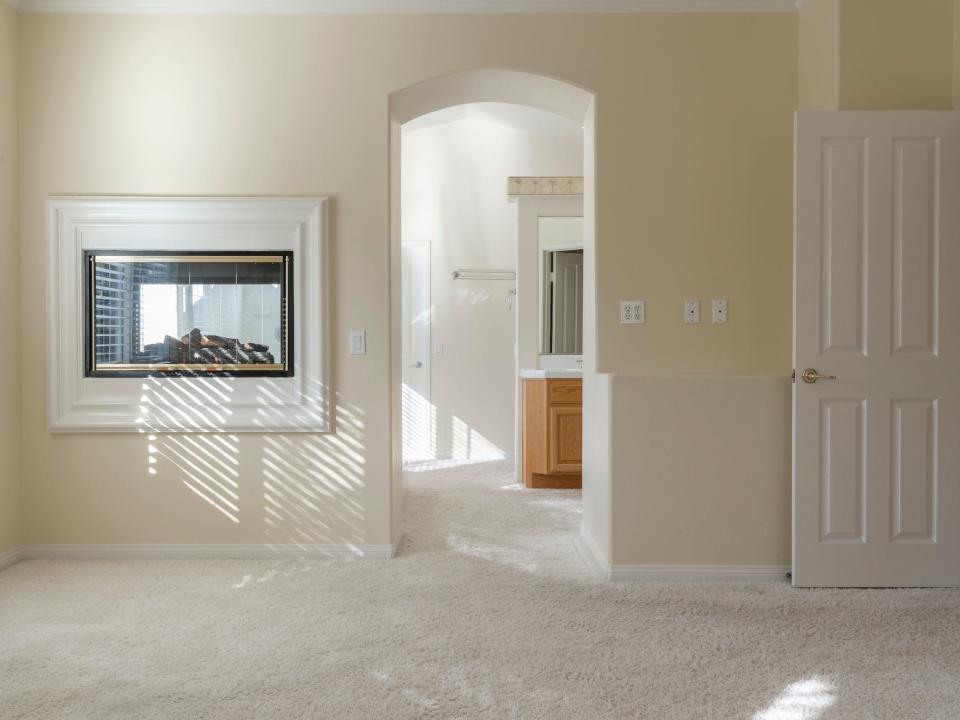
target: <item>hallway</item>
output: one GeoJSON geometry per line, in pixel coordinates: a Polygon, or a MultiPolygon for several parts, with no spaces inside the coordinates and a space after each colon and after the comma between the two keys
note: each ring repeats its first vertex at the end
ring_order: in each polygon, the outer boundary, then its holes
{"type": "MultiPolygon", "coordinates": [[[[574,545],[581,518],[580,490],[529,490],[513,481],[513,462],[501,461],[406,473],[405,513],[407,534],[400,555],[416,555],[427,553],[455,561],[477,559],[491,562],[501,570],[514,569],[545,578],[590,582],[591,576],[574,545]]],[[[429,468],[430,462],[409,467],[429,468]]]]}

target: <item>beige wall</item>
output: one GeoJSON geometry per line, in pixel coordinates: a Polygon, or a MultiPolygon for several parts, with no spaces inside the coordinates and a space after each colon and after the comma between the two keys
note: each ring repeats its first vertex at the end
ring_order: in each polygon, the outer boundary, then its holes
{"type": "Polygon", "coordinates": [[[6,3],[0,3],[0,259],[0,338],[4,339],[3,359],[0,363],[0,473],[0,554],[20,544],[21,537],[20,464],[20,385],[18,381],[20,360],[17,349],[20,330],[19,303],[18,179],[17,58],[17,16],[6,3]]]}
{"type": "MultiPolygon", "coordinates": [[[[790,359],[791,132],[797,90],[797,17],[792,14],[640,14],[625,16],[312,16],[306,17],[24,16],[22,20],[23,140],[22,198],[23,320],[25,348],[43,348],[43,204],[50,193],[201,194],[316,194],[332,196],[334,376],[339,416],[338,432],[330,436],[145,437],[133,435],[50,436],[44,428],[44,364],[30,355],[22,370],[23,393],[38,400],[23,406],[26,542],[389,542],[388,203],[388,94],[423,79],[466,68],[505,67],[543,73],[583,85],[597,94],[599,369],[628,376],[654,373],[787,374],[790,359]],[[730,299],[730,325],[683,326],[680,307],[685,297],[730,299]],[[641,327],[617,324],[618,299],[646,297],[648,325],[641,327]],[[368,330],[368,356],[348,357],[343,339],[352,327],[368,330]],[[217,456],[227,453],[239,474],[218,475],[217,456]]],[[[778,503],[759,509],[790,522],[778,503]]]]}
{"type": "Polygon", "coordinates": [[[953,57],[954,61],[953,72],[953,84],[954,105],[955,109],[960,109],[960,0],[954,0],[954,7],[953,46],[953,57]]]}
{"type": "Polygon", "coordinates": [[[599,371],[612,374],[741,373],[788,373],[791,349],[792,119],[797,101],[797,15],[775,14],[767,16],[639,16],[620,20],[612,38],[635,32],[628,56],[595,86],[598,93],[598,177],[597,294],[599,371]],[[729,299],[729,325],[684,325],[682,305],[687,298],[729,299]],[[645,326],[619,325],[619,300],[641,298],[647,300],[645,326]]]}
{"type": "Polygon", "coordinates": [[[808,0],[799,10],[799,61],[798,65],[799,87],[799,108],[803,110],[822,110],[837,109],[839,101],[839,0],[808,0]]]}
{"type": "Polygon", "coordinates": [[[613,511],[612,564],[696,564],[784,566],[790,564],[791,460],[791,384],[788,377],[686,377],[614,378],[611,392],[612,404],[613,511]]]}
{"type": "Polygon", "coordinates": [[[840,31],[839,96],[841,109],[951,109],[953,105],[953,0],[840,0],[840,31]]]}
{"type": "MultiPolygon", "coordinates": [[[[510,68],[541,73],[582,85],[597,94],[597,271],[598,369],[605,374],[584,380],[595,423],[614,422],[614,432],[585,448],[602,487],[584,505],[585,523],[604,556],[616,563],[785,564],[789,559],[789,408],[792,173],[792,114],[798,99],[804,107],[947,107],[952,102],[955,46],[960,47],[949,0],[810,0],[801,13],[556,16],[306,16],[302,17],[24,16],[20,20],[21,157],[22,348],[24,520],[25,542],[389,542],[396,533],[390,518],[388,291],[388,94],[426,78],[469,68],[510,68]],[[45,432],[43,346],[44,200],[53,193],[329,195],[332,199],[334,379],[340,423],[334,435],[54,436],[45,432]],[[683,326],[680,303],[687,297],[730,300],[730,324],[683,326]],[[647,299],[647,326],[617,324],[617,302],[638,297],[647,299]],[[347,356],[344,337],[354,327],[368,330],[368,356],[347,356]]],[[[4,239],[16,228],[16,161],[12,14],[0,5],[0,143],[4,239]]],[[[18,388],[12,382],[0,387],[4,468],[16,467],[18,388]]],[[[0,551],[17,541],[16,474],[6,473],[1,488],[0,551]]],[[[16,263],[3,265],[0,323],[5,336],[18,333],[16,263]]]]}

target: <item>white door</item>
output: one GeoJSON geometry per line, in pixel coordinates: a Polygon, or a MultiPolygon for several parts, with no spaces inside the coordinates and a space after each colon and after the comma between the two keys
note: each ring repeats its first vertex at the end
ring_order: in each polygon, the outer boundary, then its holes
{"type": "Polygon", "coordinates": [[[402,414],[403,462],[413,462],[433,458],[435,446],[435,414],[429,399],[430,288],[429,274],[430,247],[428,242],[417,241],[401,243],[401,321],[402,343],[402,414]]]}
{"type": "Polygon", "coordinates": [[[796,161],[794,459],[793,580],[797,586],[960,586],[960,210],[960,112],[802,112],[797,114],[796,161]]]}
{"type": "Polygon", "coordinates": [[[553,354],[573,355],[582,353],[583,279],[583,252],[554,252],[552,319],[552,350],[553,354]]]}

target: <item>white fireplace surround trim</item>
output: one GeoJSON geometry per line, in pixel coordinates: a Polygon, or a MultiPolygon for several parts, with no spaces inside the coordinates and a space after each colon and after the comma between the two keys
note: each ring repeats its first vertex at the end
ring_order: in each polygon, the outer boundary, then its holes
{"type": "Polygon", "coordinates": [[[48,367],[47,372],[48,429],[52,432],[329,432],[333,430],[332,394],[329,379],[327,198],[50,197],[48,201],[47,316],[48,367]],[[88,378],[84,376],[83,252],[89,250],[129,250],[294,251],[293,303],[294,377],[116,378],[88,378]]]}

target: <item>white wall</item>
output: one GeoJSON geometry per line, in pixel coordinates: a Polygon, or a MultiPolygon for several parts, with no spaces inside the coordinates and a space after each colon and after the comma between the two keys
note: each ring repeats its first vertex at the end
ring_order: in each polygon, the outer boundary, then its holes
{"type": "Polygon", "coordinates": [[[508,175],[582,175],[583,130],[571,121],[537,109],[497,103],[475,103],[432,113],[404,126],[402,138],[402,240],[431,243],[432,344],[443,343],[443,354],[431,356],[431,401],[435,408],[438,458],[482,460],[514,456],[515,329],[517,303],[508,309],[508,293],[517,284],[503,281],[452,280],[454,268],[517,269],[517,205],[509,202],[506,193],[508,175]]]}

